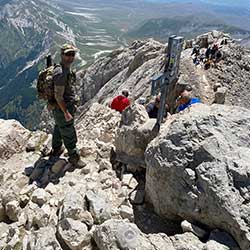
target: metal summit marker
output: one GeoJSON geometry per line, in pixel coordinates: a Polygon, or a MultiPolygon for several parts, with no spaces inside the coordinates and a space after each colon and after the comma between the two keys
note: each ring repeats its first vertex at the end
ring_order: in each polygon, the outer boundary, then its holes
{"type": "MultiPolygon", "coordinates": [[[[167,94],[172,90],[174,90],[175,84],[178,80],[179,70],[180,58],[183,46],[184,38],[182,37],[177,36],[173,35],[173,36],[169,37],[168,45],[168,49],[164,71],[163,73],[157,76],[152,79],[152,87],[151,92],[152,94],[156,94],[157,88],[160,88],[161,95],[160,106],[158,113],[157,121],[155,127],[160,130],[160,125],[162,122],[164,115],[165,111],[167,94]]],[[[169,101],[171,105],[175,100],[174,97],[170,97],[169,101]]],[[[170,104],[170,109],[173,109],[172,108],[170,104]]]]}

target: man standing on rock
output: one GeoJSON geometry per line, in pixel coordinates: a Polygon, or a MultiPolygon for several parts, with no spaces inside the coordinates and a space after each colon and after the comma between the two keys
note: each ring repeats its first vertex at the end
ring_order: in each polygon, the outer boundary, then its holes
{"type": "Polygon", "coordinates": [[[78,50],[77,48],[70,44],[64,44],[61,48],[61,62],[59,66],[55,66],[53,74],[54,92],[56,103],[53,113],[55,124],[52,141],[52,150],[50,155],[55,157],[59,157],[63,153],[64,149],[62,145],[64,143],[69,155],[69,161],[74,168],[79,168],[84,167],[85,164],[80,160],[80,156],[78,150],[76,146],[77,141],[77,137],[74,125],[74,114],[76,110],[75,106],[76,98],[74,90],[75,78],[75,74],[71,71],[70,67],[74,60],[75,55],[78,50]]]}

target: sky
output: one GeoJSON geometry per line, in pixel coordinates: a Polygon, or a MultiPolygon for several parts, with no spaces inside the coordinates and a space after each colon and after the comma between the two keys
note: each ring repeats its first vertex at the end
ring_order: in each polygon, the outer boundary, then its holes
{"type": "Polygon", "coordinates": [[[238,6],[241,7],[249,7],[250,9],[250,0],[149,0],[147,1],[156,2],[167,2],[165,3],[172,2],[201,2],[213,4],[220,5],[238,6]]]}

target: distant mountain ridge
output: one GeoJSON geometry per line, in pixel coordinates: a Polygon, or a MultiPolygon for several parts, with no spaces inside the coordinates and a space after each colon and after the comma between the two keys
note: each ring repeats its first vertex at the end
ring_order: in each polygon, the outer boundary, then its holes
{"type": "Polygon", "coordinates": [[[212,18],[205,18],[201,16],[192,16],[194,15],[183,17],[179,16],[174,18],[157,18],[148,20],[143,23],[138,27],[132,31],[129,32],[129,36],[136,38],[143,38],[152,37],[157,38],[163,41],[167,41],[167,39],[171,34],[175,34],[183,36],[187,39],[189,39],[199,34],[207,32],[211,30],[217,30],[229,33],[234,37],[241,36],[245,37],[250,35],[250,31],[236,27],[228,25],[220,20],[215,19],[211,22],[212,18]]]}

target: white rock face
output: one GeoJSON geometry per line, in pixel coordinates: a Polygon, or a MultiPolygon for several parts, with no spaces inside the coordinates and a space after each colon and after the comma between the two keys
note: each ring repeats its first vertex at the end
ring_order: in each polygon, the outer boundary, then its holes
{"type": "Polygon", "coordinates": [[[250,248],[250,235],[248,231],[250,224],[247,218],[250,210],[248,203],[249,198],[248,191],[244,183],[248,183],[248,177],[249,169],[248,164],[249,160],[249,144],[250,134],[248,129],[250,120],[250,113],[247,109],[235,107],[229,107],[222,105],[214,105],[210,107],[205,105],[197,105],[181,114],[177,115],[175,120],[169,125],[161,130],[161,134],[154,140],[150,144],[146,151],[147,172],[146,193],[146,197],[154,206],[156,212],[163,216],[170,218],[184,218],[190,221],[198,221],[207,225],[213,228],[219,227],[230,233],[235,238],[242,249],[246,249],[250,248]]]}
{"type": "Polygon", "coordinates": [[[164,45],[153,40],[147,41],[136,41],[128,48],[115,50],[106,57],[98,60],[83,73],[82,90],[82,102],[85,103],[94,97],[95,101],[99,99],[109,99],[118,94],[125,86],[132,92],[132,96],[141,96],[145,91],[152,75],[157,71],[161,62],[161,57],[165,49],[164,45]],[[113,87],[117,85],[117,89],[113,87]],[[138,80],[138,75],[140,76],[138,80]]]}

